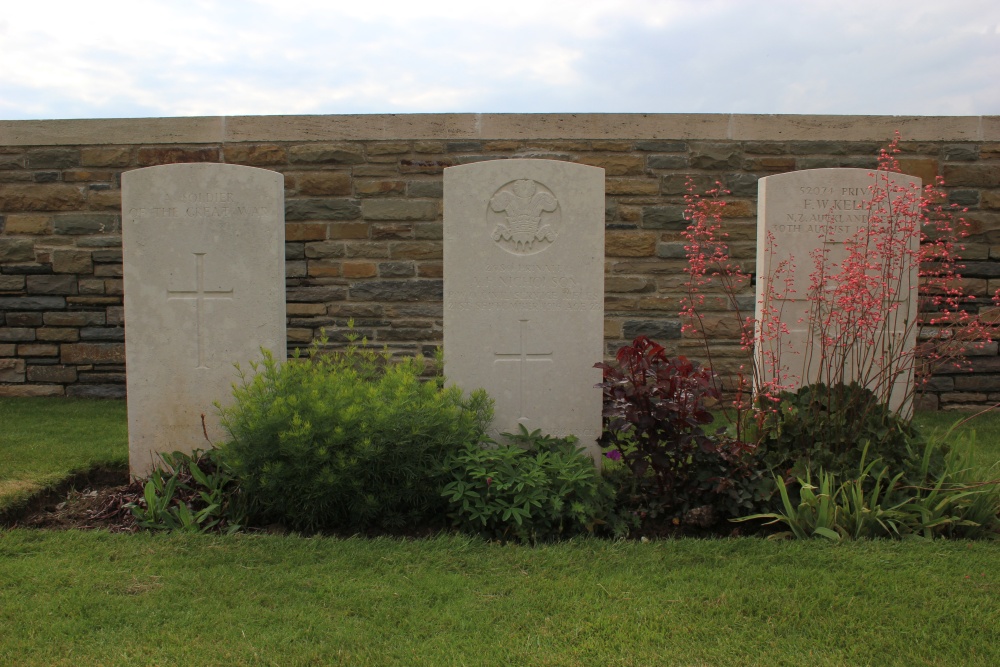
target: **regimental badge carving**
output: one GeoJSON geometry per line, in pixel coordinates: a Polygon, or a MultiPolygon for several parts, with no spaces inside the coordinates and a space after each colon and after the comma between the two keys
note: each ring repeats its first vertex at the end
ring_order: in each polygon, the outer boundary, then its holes
{"type": "Polygon", "coordinates": [[[505,184],[490,199],[487,218],[491,225],[492,239],[506,251],[519,255],[534,254],[543,251],[558,237],[561,220],[558,200],[547,187],[531,179],[521,179],[505,184]]]}

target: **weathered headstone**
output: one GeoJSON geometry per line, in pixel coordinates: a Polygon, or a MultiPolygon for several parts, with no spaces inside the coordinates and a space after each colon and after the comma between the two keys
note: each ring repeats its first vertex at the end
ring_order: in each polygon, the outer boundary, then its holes
{"type": "Polygon", "coordinates": [[[493,435],[505,432],[517,433],[519,425],[551,435],[576,435],[592,455],[600,453],[596,443],[601,431],[601,391],[594,386],[602,378],[593,365],[603,358],[604,169],[553,160],[512,159],[481,162],[444,169],[444,350],[446,379],[468,391],[483,387],[496,402],[493,435]]]}
{"type": "MultiPolygon", "coordinates": [[[[829,373],[821,370],[825,362],[821,357],[820,331],[808,297],[817,267],[814,253],[826,250],[826,276],[836,276],[848,254],[844,241],[869,226],[869,207],[873,201],[870,187],[876,184],[876,175],[871,170],[852,168],[829,168],[795,171],[759,179],[757,249],[756,320],[761,323],[767,288],[773,287],[768,303],[788,329],[779,346],[776,341],[757,343],[757,354],[777,354],[788,375],[781,383],[793,388],[821,380],[829,384],[829,373]],[[784,298],[774,298],[787,289],[784,298]]],[[[857,338],[868,343],[853,346],[845,360],[844,382],[860,379],[852,366],[868,364],[885,348],[904,352],[899,357],[886,359],[889,376],[902,369],[891,390],[890,407],[906,415],[910,414],[913,376],[912,354],[916,341],[916,328],[913,324],[917,314],[917,265],[913,261],[900,275],[902,279],[896,287],[895,306],[882,333],[857,338]]],[[[921,184],[920,178],[893,173],[878,172],[878,189],[885,192],[887,177],[890,189],[903,187],[918,195],[921,184]]],[[[916,252],[919,242],[918,235],[909,234],[901,237],[912,253],[916,252]]],[[[774,365],[757,357],[768,381],[774,377],[774,365]]],[[[868,280],[877,281],[879,277],[869,272],[868,280]]],[[[876,389],[873,381],[869,378],[869,388],[876,389]]],[[[875,206],[884,212],[884,203],[875,206]]]]}
{"type": "Polygon", "coordinates": [[[286,354],[283,175],[258,168],[223,164],[175,164],[140,169],[122,174],[124,292],[130,471],[135,478],[149,473],[159,460],[156,453],[208,448],[201,418],[204,413],[207,436],[213,443],[223,437],[213,402],[229,403],[232,384],[238,380],[234,362],[249,371],[248,362],[259,359],[261,346],[282,360],[286,354]]]}

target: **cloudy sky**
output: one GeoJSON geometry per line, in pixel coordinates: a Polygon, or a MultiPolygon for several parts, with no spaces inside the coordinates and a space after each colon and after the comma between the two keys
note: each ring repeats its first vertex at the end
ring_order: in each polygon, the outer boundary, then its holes
{"type": "Polygon", "coordinates": [[[1000,1],[994,0],[574,0],[188,0],[21,0],[5,4],[0,17],[0,119],[291,114],[466,112],[661,112],[965,115],[1000,114],[1000,1]]]}

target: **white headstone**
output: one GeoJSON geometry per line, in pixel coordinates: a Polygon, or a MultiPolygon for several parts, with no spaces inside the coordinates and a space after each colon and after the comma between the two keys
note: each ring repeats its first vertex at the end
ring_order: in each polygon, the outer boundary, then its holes
{"type": "MultiPolygon", "coordinates": [[[[781,383],[792,388],[819,381],[830,384],[830,376],[824,368],[815,313],[808,298],[817,266],[813,255],[819,250],[826,250],[826,276],[836,275],[848,254],[844,241],[868,227],[873,185],[883,192],[897,188],[905,188],[918,197],[921,184],[919,177],[854,168],[830,168],[795,171],[759,179],[757,250],[756,320],[761,321],[766,289],[770,283],[774,294],[788,290],[785,298],[771,299],[770,304],[790,332],[783,337],[781,346],[774,342],[756,346],[758,355],[768,352],[778,355],[789,376],[781,383]],[[778,267],[781,262],[787,262],[785,269],[778,267]]],[[[885,371],[891,376],[898,368],[909,369],[898,376],[891,390],[890,407],[906,415],[912,410],[912,356],[916,341],[917,291],[917,264],[911,261],[900,272],[901,281],[897,286],[892,313],[882,333],[857,338],[870,344],[853,346],[845,360],[844,382],[863,379],[852,368],[853,364],[881,363],[875,359],[881,355],[886,361],[885,371]],[[902,355],[882,355],[883,351],[892,349],[902,355]]],[[[919,248],[919,234],[900,235],[912,254],[919,248]]],[[[765,381],[773,378],[773,365],[764,361],[765,381]]],[[[877,379],[870,378],[868,387],[876,391],[877,379]]],[[[892,193],[893,200],[900,201],[900,193],[892,193]]],[[[879,277],[869,273],[869,280],[878,281],[879,277]]]]}
{"type": "Polygon", "coordinates": [[[212,402],[230,403],[233,383],[238,380],[234,362],[249,371],[249,361],[260,359],[260,347],[270,349],[280,361],[286,358],[283,176],[275,171],[225,164],[174,164],[133,170],[122,175],[124,292],[130,471],[134,477],[146,476],[159,461],[157,453],[208,448],[200,416],[204,414],[208,438],[215,443],[224,436],[212,402]]]}
{"type": "Polygon", "coordinates": [[[518,426],[556,436],[575,435],[592,456],[600,454],[596,442],[602,430],[600,372],[592,366],[603,359],[604,169],[553,160],[512,159],[481,162],[444,170],[444,350],[446,379],[466,391],[484,387],[496,403],[493,435],[518,432],[518,426]]]}

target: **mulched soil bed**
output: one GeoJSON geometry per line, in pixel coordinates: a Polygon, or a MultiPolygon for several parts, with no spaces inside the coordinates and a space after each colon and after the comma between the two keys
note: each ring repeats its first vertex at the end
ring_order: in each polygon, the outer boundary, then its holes
{"type": "MultiPolygon", "coordinates": [[[[106,530],[113,533],[134,533],[142,530],[125,504],[143,500],[143,482],[129,482],[128,469],[98,469],[70,478],[55,488],[35,497],[24,506],[0,516],[0,526],[52,530],[106,530]]],[[[730,537],[760,533],[760,526],[750,529],[745,523],[736,526],[732,524],[698,525],[699,521],[695,520],[678,525],[673,522],[647,523],[640,531],[634,531],[630,538],[640,540],[679,537],[730,537]]],[[[438,526],[412,526],[396,531],[365,531],[361,536],[368,537],[388,536],[406,539],[429,537],[439,533],[445,527],[438,526]]],[[[249,529],[253,532],[284,534],[288,532],[282,525],[272,525],[249,529]]],[[[359,534],[335,532],[331,535],[347,537],[359,534]]]]}
{"type": "Polygon", "coordinates": [[[135,482],[129,484],[128,469],[98,469],[68,479],[56,487],[33,498],[26,505],[0,517],[0,526],[59,530],[72,529],[103,529],[112,532],[135,532],[139,530],[125,504],[142,497],[142,484],[135,482]]]}

